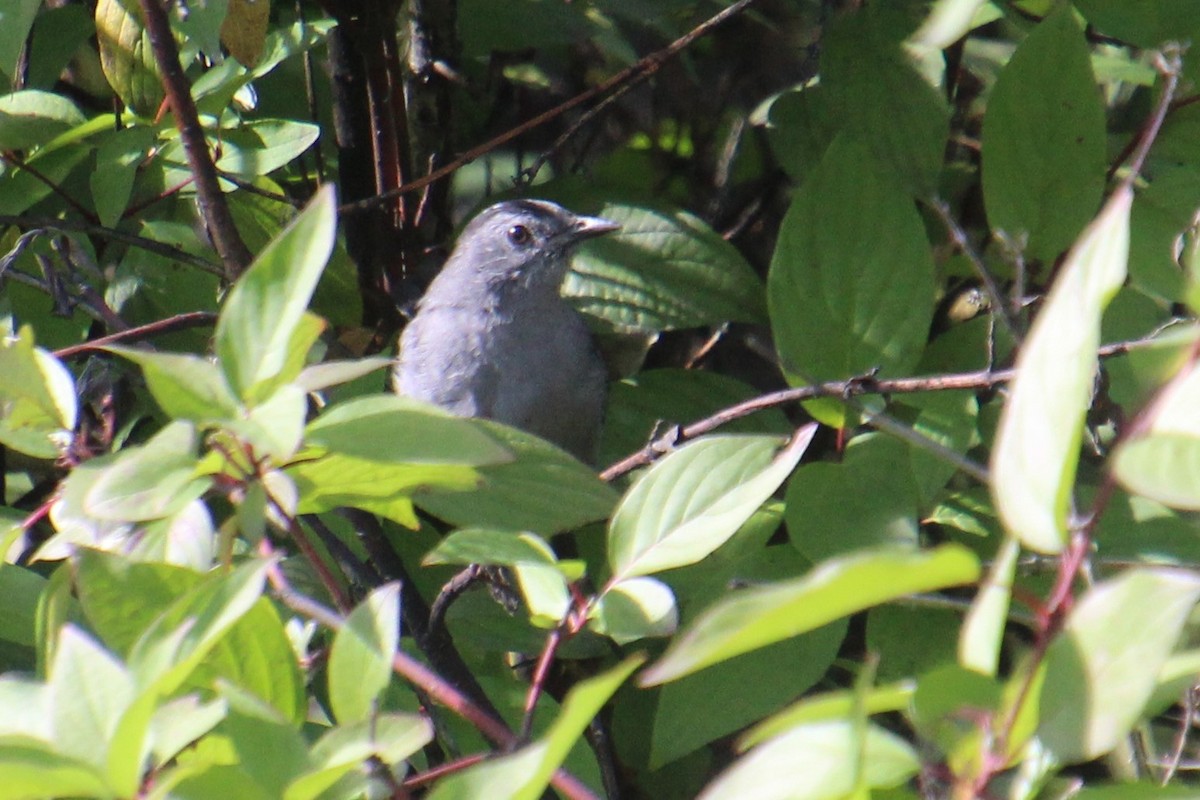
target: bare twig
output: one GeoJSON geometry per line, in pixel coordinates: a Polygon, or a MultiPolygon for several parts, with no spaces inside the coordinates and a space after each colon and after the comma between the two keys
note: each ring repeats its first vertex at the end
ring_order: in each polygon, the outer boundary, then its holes
{"type": "Polygon", "coordinates": [[[211,312],[187,312],[141,326],[137,326],[83,343],[58,349],[54,353],[59,359],[65,359],[88,353],[101,351],[109,345],[139,341],[161,335],[187,329],[214,325],[218,315],[211,312]]]}
{"type": "Polygon", "coordinates": [[[954,217],[947,203],[939,197],[928,199],[928,205],[942,222],[955,245],[970,262],[978,275],[994,311],[1015,341],[1020,341],[1020,328],[994,277],[971,245],[965,232],[954,217]]]}
{"type": "MultiPolygon", "coordinates": [[[[710,416],[682,427],[675,427],[637,451],[606,468],[600,475],[603,480],[610,481],[652,462],[678,444],[712,431],[735,420],[760,411],[821,397],[836,397],[842,399],[863,395],[916,393],[938,391],[987,389],[1009,382],[1016,373],[1012,368],[894,379],[863,380],[859,378],[828,382],[767,393],[728,407],[710,416]]],[[[1099,347],[1099,355],[1107,358],[1153,343],[1157,331],[1149,337],[1115,343],[1099,347]]]]}
{"type": "Polygon", "coordinates": [[[568,111],[629,82],[640,82],[658,71],[665,63],[694,42],[731,18],[743,12],[754,0],[738,0],[665,47],[652,53],[608,79],[587,90],[480,145],[466,151],[452,161],[420,178],[378,195],[342,205],[339,209],[339,214],[351,214],[368,210],[406,193],[416,191],[451,174],[459,169],[527,132],[557,118],[568,111]]]}
{"type": "Polygon", "coordinates": [[[216,275],[223,275],[220,266],[209,260],[168,244],[95,223],[76,220],[6,215],[0,215],[0,225],[9,225],[29,229],[33,228],[63,232],[74,232],[97,236],[160,255],[199,268],[216,275]]]}
{"type": "Polygon", "coordinates": [[[18,168],[24,170],[37,180],[46,186],[76,212],[90,221],[98,224],[98,219],[93,213],[48,177],[12,152],[0,152],[0,158],[18,168]]]}
{"type": "Polygon", "coordinates": [[[219,179],[190,91],[190,84],[180,62],[179,53],[161,0],[140,0],[145,25],[164,88],[176,121],[191,173],[197,187],[197,201],[204,224],[225,269],[225,278],[232,280],[239,276],[251,263],[252,255],[242,240],[220,187],[219,179]]]}

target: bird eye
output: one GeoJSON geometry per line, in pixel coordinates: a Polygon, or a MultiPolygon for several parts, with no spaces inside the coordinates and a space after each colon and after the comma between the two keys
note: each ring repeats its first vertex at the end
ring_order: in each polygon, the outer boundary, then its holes
{"type": "Polygon", "coordinates": [[[532,239],[532,234],[526,226],[522,225],[514,225],[508,229],[507,234],[509,241],[518,246],[524,246],[530,243],[532,239]]]}

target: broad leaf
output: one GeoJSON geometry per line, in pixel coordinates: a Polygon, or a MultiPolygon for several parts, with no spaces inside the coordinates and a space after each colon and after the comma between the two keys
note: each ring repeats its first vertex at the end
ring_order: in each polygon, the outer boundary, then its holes
{"type": "MultiPolygon", "coordinates": [[[[772,327],[785,375],[793,386],[828,380],[843,380],[875,371],[886,376],[902,374],[916,365],[928,337],[934,291],[934,268],[924,226],[911,200],[865,144],[842,134],[832,143],[821,162],[800,187],[782,223],[768,278],[768,298],[772,327]]],[[[806,404],[820,421],[838,427],[845,425],[845,407],[832,399],[806,404]]]]}
{"type": "Polygon", "coordinates": [[[620,231],[590,242],[575,256],[564,290],[576,307],[617,330],[650,332],[718,324],[730,320],[752,322],[761,321],[764,315],[760,280],[738,251],[695,216],[682,211],[671,212],[621,203],[606,203],[595,213],[622,225],[620,231]]]}
{"type": "Polygon", "coordinates": [[[191,424],[184,422],[172,422],[155,434],[146,444],[124,449],[106,465],[88,491],[84,501],[85,511],[99,519],[115,521],[134,521],[158,519],[171,515],[201,496],[211,483],[210,478],[197,476],[197,434],[191,424]]]}
{"type": "Polygon", "coordinates": [[[1089,220],[1100,203],[1105,178],[1106,152],[1104,108],[1090,67],[1088,46],[1068,4],[1045,18],[1022,43],[999,76],[989,99],[982,135],[982,173],[984,197],[990,226],[1014,237],[1028,236],[1028,253],[1049,262],[1065,249],[1089,220]]]}
{"type": "Polygon", "coordinates": [[[699,796],[699,800],[738,800],[751,797],[761,800],[789,800],[800,797],[810,800],[840,800],[872,788],[888,788],[900,785],[917,772],[921,765],[917,755],[903,739],[878,726],[857,724],[849,719],[802,724],[757,746],[714,780],[699,796]]]}
{"type": "Polygon", "coordinates": [[[815,425],[798,431],[789,446],[776,453],[779,440],[774,437],[722,435],[707,437],[688,444],[656,464],[635,482],[614,514],[608,533],[608,558],[614,581],[695,563],[718,548],[768,499],[796,466],[815,432],[815,425]]]}
{"type": "Polygon", "coordinates": [[[974,555],[959,545],[944,545],[929,552],[898,552],[886,549],[829,560],[802,578],[741,590],[713,605],[674,639],[662,657],[641,674],[640,683],[647,686],[668,682],[716,663],[815,628],[886,601],[914,593],[973,582],[979,575],[979,564],[974,555]]]}
{"type": "Polygon", "coordinates": [[[478,466],[505,462],[511,459],[505,448],[479,428],[475,422],[451,415],[434,406],[388,393],[357,398],[335,406],[308,425],[305,434],[306,444],[332,453],[385,464],[445,464],[478,466]]]}
{"type": "MultiPolygon", "coordinates": [[[[20,151],[46,144],[58,135],[85,122],[85,117],[71,101],[59,95],[35,90],[26,90],[0,96],[0,151],[20,151]]],[[[6,13],[0,10],[0,27],[4,27],[6,13]]]]}
{"type": "Polygon", "coordinates": [[[1092,587],[1074,607],[1061,634],[1051,644],[1046,654],[1046,677],[1041,692],[1038,737],[1060,762],[1073,763],[1092,760],[1113,749],[1137,722],[1156,685],[1158,673],[1172,651],[1191,612],[1200,596],[1200,578],[1190,572],[1164,569],[1135,569],[1092,587]]]}

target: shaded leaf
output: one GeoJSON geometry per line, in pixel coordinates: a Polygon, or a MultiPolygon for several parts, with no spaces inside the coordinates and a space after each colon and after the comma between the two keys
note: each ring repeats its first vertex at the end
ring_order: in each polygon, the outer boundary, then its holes
{"type": "Polygon", "coordinates": [[[1064,5],[1045,18],[1021,44],[999,76],[989,100],[982,133],[982,178],[989,225],[1016,238],[1027,233],[1029,254],[1050,261],[1068,246],[1100,205],[1105,180],[1106,152],[1104,108],[1092,74],[1087,44],[1069,6],[1064,5]]]}
{"type": "MultiPolygon", "coordinates": [[[[780,229],[768,279],[768,298],[773,332],[786,377],[795,386],[823,380],[842,380],[877,370],[882,376],[903,374],[916,364],[925,345],[932,317],[933,263],[923,224],[912,202],[864,144],[841,133],[795,195],[780,229]]],[[[845,419],[844,407],[835,400],[820,400],[805,405],[822,422],[841,428],[845,419]]]]}

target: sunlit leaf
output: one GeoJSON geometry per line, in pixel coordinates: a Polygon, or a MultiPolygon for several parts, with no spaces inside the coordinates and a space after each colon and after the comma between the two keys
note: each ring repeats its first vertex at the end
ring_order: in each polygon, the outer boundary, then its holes
{"type": "Polygon", "coordinates": [[[959,545],[944,545],[929,552],[907,552],[885,549],[864,552],[827,561],[803,577],[739,591],[713,605],[674,639],[665,654],[639,676],[643,686],[665,683],[729,658],[818,627],[845,616],[904,595],[972,582],[978,578],[980,566],[974,555],[959,545]]]}
{"type": "Polygon", "coordinates": [[[1097,365],[1101,313],[1125,279],[1129,237],[1129,217],[1133,194],[1128,186],[1119,187],[1096,218],[1084,231],[1066,259],[1017,357],[1016,372],[998,427],[991,460],[993,497],[1002,522],[1027,548],[1052,554],[1061,550],[1067,539],[1067,521],[1085,414],[1090,402],[1097,365]]]}

